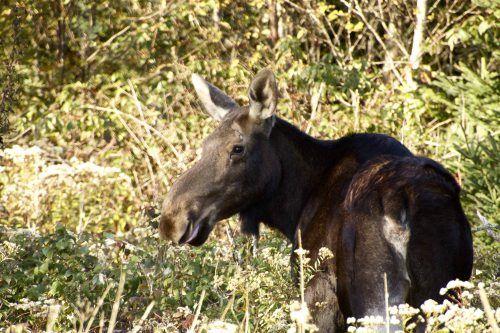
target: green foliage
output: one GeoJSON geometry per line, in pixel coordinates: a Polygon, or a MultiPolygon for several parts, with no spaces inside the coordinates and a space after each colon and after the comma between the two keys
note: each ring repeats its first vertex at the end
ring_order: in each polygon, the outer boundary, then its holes
{"type": "MultiPolygon", "coordinates": [[[[434,158],[451,170],[463,187],[463,207],[474,230],[476,267],[483,271],[474,278],[494,282],[498,271],[499,190],[498,147],[499,134],[498,21],[500,14],[497,0],[429,1],[421,65],[409,73],[415,84],[408,84],[406,77],[415,24],[414,2],[402,1],[277,1],[278,25],[272,27],[270,1],[185,1],[135,0],[78,2],[22,1],[8,0],[0,11],[0,85],[2,121],[9,114],[10,132],[2,137],[8,149],[0,153],[0,318],[3,326],[25,322],[34,330],[43,330],[49,305],[62,305],[56,328],[77,331],[79,322],[88,320],[88,306],[93,307],[108,285],[112,285],[100,313],[109,318],[121,269],[128,273],[117,325],[121,328],[133,327],[149,302],[155,300],[154,310],[144,324],[150,330],[176,331],[188,328],[203,289],[206,293],[200,320],[205,324],[220,318],[257,332],[285,331],[290,325],[288,304],[298,295],[287,273],[289,248],[279,236],[265,230],[258,257],[250,257],[250,241],[231,232],[236,222],[221,222],[212,241],[199,249],[161,246],[143,211],[157,211],[162,198],[176,177],[194,161],[202,140],[216,125],[202,113],[188,81],[192,72],[198,72],[242,103],[252,74],[269,65],[277,75],[282,97],[277,109],[280,115],[316,137],[336,138],[351,132],[383,132],[398,138],[414,152],[434,158]]],[[[489,291],[493,306],[499,306],[493,282],[489,291]]]]}
{"type": "MultiPolygon", "coordinates": [[[[262,240],[264,248],[259,257],[249,257],[251,243],[240,237],[236,243],[227,242],[223,248],[216,242],[210,242],[201,248],[185,248],[163,247],[158,250],[158,238],[149,227],[137,228],[135,232],[118,238],[106,233],[97,239],[94,234],[84,233],[77,235],[60,226],[54,233],[42,235],[26,230],[0,229],[0,236],[0,287],[0,319],[5,325],[28,321],[33,328],[42,328],[45,320],[43,315],[51,304],[62,304],[62,314],[58,323],[61,328],[79,324],[86,303],[94,306],[108,284],[118,280],[121,268],[127,272],[119,326],[129,327],[132,320],[141,316],[147,301],[156,300],[155,313],[162,314],[163,322],[151,322],[152,327],[167,329],[188,319],[203,290],[207,292],[203,315],[212,318],[217,317],[227,308],[229,321],[242,322],[246,302],[251,302],[252,325],[268,332],[272,327],[285,328],[287,324],[287,305],[296,293],[289,286],[288,258],[289,248],[284,241],[271,234],[265,234],[262,240]]],[[[103,311],[108,317],[115,292],[114,288],[105,300],[103,311]]]]}

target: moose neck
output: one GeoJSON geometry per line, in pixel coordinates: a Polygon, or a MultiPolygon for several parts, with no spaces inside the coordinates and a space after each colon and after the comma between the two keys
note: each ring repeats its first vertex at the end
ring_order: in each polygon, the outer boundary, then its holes
{"type": "Polygon", "coordinates": [[[242,222],[242,230],[247,233],[258,234],[258,224],[261,222],[282,232],[286,237],[292,241],[303,209],[312,192],[322,182],[322,176],[331,166],[334,161],[335,141],[324,141],[315,139],[284,120],[278,118],[270,136],[270,141],[279,157],[281,168],[280,180],[276,188],[269,195],[240,215],[242,222]]]}

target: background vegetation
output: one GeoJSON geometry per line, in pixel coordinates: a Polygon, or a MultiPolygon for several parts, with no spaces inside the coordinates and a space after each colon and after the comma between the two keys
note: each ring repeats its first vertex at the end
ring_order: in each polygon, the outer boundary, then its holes
{"type": "MultiPolygon", "coordinates": [[[[289,246],[278,234],[265,230],[257,257],[250,256],[251,241],[238,235],[237,221],[222,222],[205,246],[198,249],[161,245],[156,234],[158,204],[174,180],[194,159],[202,140],[216,125],[202,113],[189,82],[190,73],[198,72],[245,104],[248,80],[262,67],[271,67],[278,76],[281,93],[279,114],[313,136],[334,139],[351,132],[382,132],[395,136],[416,153],[434,158],[451,170],[463,187],[462,200],[475,234],[475,282],[483,281],[494,310],[498,305],[499,152],[499,30],[500,6],[497,0],[419,0],[426,5],[425,22],[417,24],[417,1],[362,0],[178,1],[161,0],[25,1],[6,0],[0,10],[0,127],[3,149],[0,153],[0,327],[33,330],[96,330],[113,326],[121,330],[142,327],[149,331],[185,331],[194,325],[210,330],[274,332],[286,331],[291,325],[289,304],[299,295],[290,279],[288,269],[289,246]],[[415,43],[415,26],[423,27],[423,42],[415,43]]],[[[478,331],[490,329],[474,291],[462,308],[429,309],[437,319],[433,330],[478,331]]]]}

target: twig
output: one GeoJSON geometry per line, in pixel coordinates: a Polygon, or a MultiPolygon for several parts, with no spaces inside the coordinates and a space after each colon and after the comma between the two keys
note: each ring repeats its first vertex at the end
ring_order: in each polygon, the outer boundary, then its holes
{"type": "Polygon", "coordinates": [[[235,293],[232,293],[231,299],[230,299],[228,303],[224,309],[222,314],[221,315],[220,320],[223,321],[224,321],[225,317],[227,313],[234,303],[235,297],[235,293]]]}
{"type": "Polygon", "coordinates": [[[131,119],[135,122],[143,126],[148,128],[162,140],[171,150],[182,165],[183,167],[187,167],[184,161],[184,156],[177,151],[177,150],[168,140],[163,134],[145,122],[127,113],[121,111],[115,108],[109,108],[92,105],[84,105],[83,108],[99,111],[118,114],[123,115],[131,119]]]}
{"type": "Polygon", "coordinates": [[[298,232],[298,236],[299,256],[299,264],[300,284],[300,290],[301,304],[303,304],[305,299],[304,294],[304,283],[303,264],[303,252],[301,235],[301,231],[299,228],[298,232]]]}
{"type": "MultiPolygon", "coordinates": [[[[141,104],[139,100],[136,92],[132,83],[130,79],[129,78],[128,83],[132,94],[132,98],[137,109],[141,117],[141,119],[144,123],[145,121],[145,119],[141,104]]],[[[152,135],[151,134],[148,127],[145,127],[146,131],[148,135],[152,135]]]]}
{"type": "MultiPolygon", "coordinates": [[[[301,303],[300,301],[300,306],[301,308],[306,307],[305,301],[304,282],[303,261],[304,251],[302,247],[302,245],[301,230],[299,228],[297,238],[299,249],[298,247],[299,263],[300,293],[301,303]]],[[[302,322],[298,321],[296,322],[298,333],[304,333],[305,331],[305,327],[304,327],[302,322]]]]}
{"type": "Polygon", "coordinates": [[[308,122],[306,129],[306,133],[309,133],[311,128],[312,128],[313,122],[316,116],[318,110],[320,106],[320,102],[321,96],[325,86],[325,83],[323,82],[322,81],[318,89],[314,89],[313,93],[311,97],[311,103],[310,101],[311,107],[311,115],[308,122]]]}
{"type": "Polygon", "coordinates": [[[59,314],[60,308],[60,304],[50,305],[47,318],[46,331],[47,333],[51,333],[53,332],[53,328],[55,324],[59,314]]]}
{"type": "Polygon", "coordinates": [[[20,133],[14,137],[12,138],[8,138],[4,139],[4,142],[7,143],[11,143],[15,142],[21,138],[23,136],[33,129],[33,127],[30,127],[20,133]]]}
{"type": "Polygon", "coordinates": [[[88,322],[84,331],[84,333],[88,333],[90,330],[93,322],[106,297],[113,285],[113,283],[109,283],[104,292],[98,300],[98,301],[95,307],[92,312],[91,316],[88,322]]]}
{"type": "Polygon", "coordinates": [[[152,301],[148,306],[145,311],[140,320],[138,324],[134,326],[134,327],[131,331],[131,333],[137,333],[142,327],[143,322],[144,322],[149,315],[150,311],[151,311],[155,304],[155,301],[152,301]]]}
{"type": "Polygon", "coordinates": [[[385,305],[386,325],[386,332],[389,333],[390,333],[390,326],[389,307],[389,295],[388,290],[387,275],[384,271],[383,277],[384,283],[384,293],[385,305]]]}
{"type": "Polygon", "coordinates": [[[249,331],[249,321],[250,317],[249,308],[249,302],[248,291],[249,290],[245,289],[245,314],[244,319],[245,317],[244,328],[244,333],[248,333],[249,331]]]}
{"type": "Polygon", "coordinates": [[[488,323],[490,324],[493,333],[497,333],[500,331],[493,312],[487,297],[487,295],[484,289],[484,285],[483,283],[479,283],[478,287],[480,299],[482,303],[484,309],[487,316],[488,323]]]}
{"type": "Polygon", "coordinates": [[[200,299],[198,303],[194,319],[190,328],[187,332],[188,333],[193,333],[195,332],[195,328],[197,324],[201,309],[205,295],[205,289],[203,289],[201,295],[200,294],[200,299]]]}
{"type": "Polygon", "coordinates": [[[489,222],[485,216],[481,214],[479,210],[477,210],[476,213],[483,226],[474,228],[473,231],[477,231],[486,230],[486,233],[492,238],[496,241],[500,241],[500,238],[496,232],[496,228],[497,230],[500,228],[489,222]]]}
{"type": "Polygon", "coordinates": [[[388,36],[392,38],[395,43],[399,48],[403,54],[407,57],[410,55],[399,39],[396,38],[391,30],[387,25],[384,20],[384,16],[381,3],[381,0],[378,0],[378,6],[380,18],[379,19],[382,26],[388,35],[388,36]]]}
{"type": "Polygon", "coordinates": [[[120,276],[120,278],[119,283],[115,299],[112,309],[112,311],[108,326],[107,333],[113,333],[116,322],[117,315],[119,310],[121,298],[124,287],[126,277],[126,273],[123,269],[120,276]]]}
{"type": "Polygon", "coordinates": [[[417,0],[416,17],[416,24],[414,32],[411,54],[409,60],[411,67],[407,68],[406,77],[408,85],[413,84],[412,71],[418,69],[422,52],[421,52],[423,37],[423,33],[425,28],[426,18],[427,0],[417,0]]]}
{"type": "Polygon", "coordinates": [[[331,52],[334,57],[335,61],[340,65],[340,56],[336,49],[336,48],[329,36],[328,31],[323,24],[319,18],[315,16],[314,11],[311,7],[309,2],[307,2],[308,8],[306,9],[301,7],[289,0],[285,0],[285,2],[296,9],[305,13],[309,16],[311,20],[318,28],[320,33],[324,36],[325,40],[329,47],[331,52]]]}
{"type": "Polygon", "coordinates": [[[270,33],[271,31],[270,37],[274,46],[278,40],[279,36],[278,35],[278,23],[279,19],[277,11],[277,0],[268,0],[269,14],[269,21],[270,33]]]}
{"type": "Polygon", "coordinates": [[[102,333],[104,332],[104,328],[105,320],[104,312],[101,312],[99,323],[99,331],[97,332],[102,333]]]}
{"type": "MultiPolygon", "coordinates": [[[[149,152],[152,151],[149,146],[146,142],[135,135],[134,133],[123,119],[123,118],[118,115],[119,120],[127,131],[136,142],[140,145],[144,147],[144,150],[148,156],[152,158],[155,161],[159,168],[159,171],[165,176],[163,170],[163,163],[159,160],[157,156],[152,156],[154,155],[149,152]]],[[[157,185],[155,177],[148,158],[145,159],[147,164],[153,186],[156,192],[157,190],[157,185]]],[[[168,186],[165,180],[167,177],[162,177],[164,184],[168,186]]]]}
{"type": "Polygon", "coordinates": [[[359,123],[360,99],[359,94],[357,88],[354,92],[351,88],[350,91],[352,101],[352,105],[354,114],[354,131],[358,131],[359,129],[359,123]]]}
{"type": "MultiPolygon", "coordinates": [[[[349,8],[353,9],[353,12],[360,17],[363,22],[367,27],[382,47],[384,51],[388,57],[390,62],[393,63],[393,58],[382,39],[378,33],[368,21],[361,8],[357,0],[354,0],[355,7],[353,8],[351,4],[345,0],[340,1],[349,8]]],[[[403,79],[398,71],[392,66],[391,70],[402,86],[403,84],[403,79]]]]}
{"type": "Polygon", "coordinates": [[[86,62],[88,62],[92,61],[95,57],[101,50],[109,45],[113,42],[113,40],[122,35],[130,29],[130,26],[127,26],[112,36],[103,44],[86,59],[86,62]]]}

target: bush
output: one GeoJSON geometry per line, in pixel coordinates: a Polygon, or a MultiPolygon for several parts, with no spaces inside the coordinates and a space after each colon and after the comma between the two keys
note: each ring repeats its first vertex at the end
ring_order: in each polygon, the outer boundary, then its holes
{"type": "MultiPolygon", "coordinates": [[[[267,332],[292,330],[299,315],[306,312],[301,304],[292,303],[298,294],[288,275],[289,246],[278,236],[265,229],[258,257],[249,255],[252,242],[232,231],[238,224],[232,220],[221,223],[215,232],[217,239],[198,249],[158,245],[153,215],[173,181],[194,162],[202,140],[216,126],[202,113],[188,80],[192,72],[198,72],[245,105],[248,80],[262,67],[270,66],[277,75],[282,97],[278,106],[279,115],[316,137],[337,138],[351,132],[383,132],[398,138],[414,152],[434,158],[451,170],[463,187],[462,203],[474,231],[476,283],[484,282],[493,308],[499,307],[497,292],[499,196],[498,147],[498,3],[486,0],[429,2],[420,65],[412,71],[408,68],[415,27],[415,4],[405,1],[174,1],[100,0],[88,2],[8,1],[0,11],[0,64],[0,128],[4,149],[0,154],[0,321],[4,327],[18,324],[36,332],[47,327],[47,317],[53,317],[56,331],[80,330],[80,323],[90,323],[93,309],[103,300],[91,325],[93,330],[109,323],[121,276],[125,276],[116,324],[121,330],[142,326],[147,330],[186,331],[196,319],[206,332],[236,329],[267,332]]],[[[485,317],[475,312],[481,307],[476,294],[461,308],[452,304],[438,305],[434,330],[489,330],[485,317]],[[465,316],[473,315],[474,327],[463,327],[465,316]]],[[[363,322],[354,321],[354,328],[363,329],[363,322]]]]}

